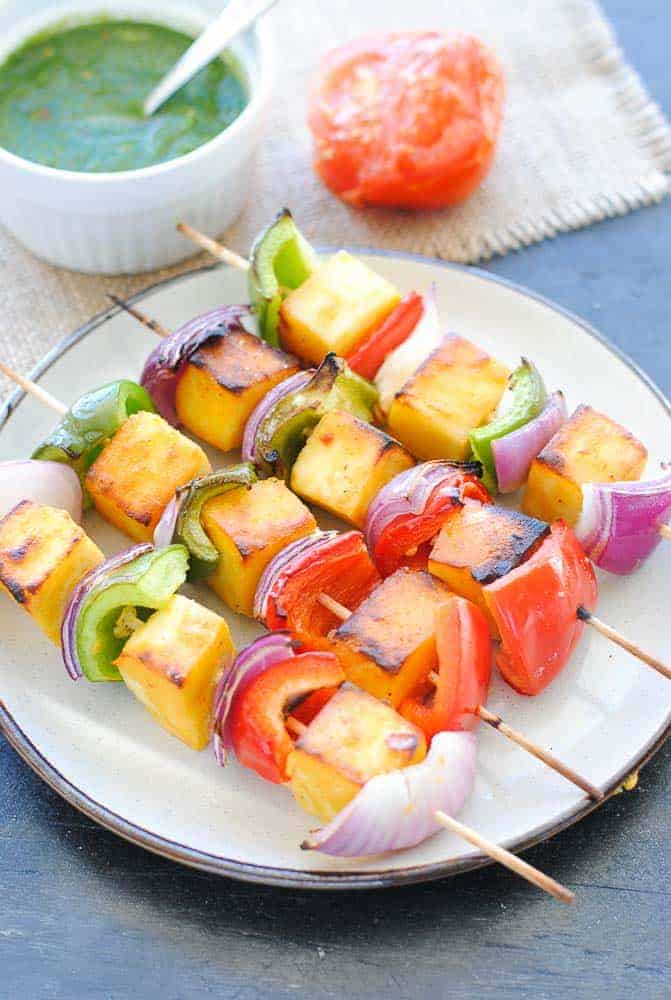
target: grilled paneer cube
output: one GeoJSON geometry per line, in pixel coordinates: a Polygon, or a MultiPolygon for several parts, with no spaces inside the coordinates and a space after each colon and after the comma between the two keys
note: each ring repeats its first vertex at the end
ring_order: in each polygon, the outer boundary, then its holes
{"type": "Polygon", "coordinates": [[[379,325],[400,301],[399,292],[394,286],[346,251],[340,251],[320,267],[283,301],[280,313],[282,345],[289,351],[307,362],[319,365],[326,354],[331,351],[344,358],[379,325]]]}
{"type": "Polygon", "coordinates": [[[500,401],[507,384],[509,373],[505,366],[462,337],[450,333],[440,347],[428,357],[395,397],[388,416],[389,431],[421,459],[442,459],[465,460],[470,456],[469,434],[475,428],[487,423],[500,401]]]}
{"type": "Polygon", "coordinates": [[[405,448],[384,432],[345,412],[333,411],[324,416],[315,428],[294,465],[291,478],[291,488],[304,499],[329,511],[357,527],[363,527],[369,505],[374,497],[385,484],[396,475],[414,464],[413,458],[405,448]]]}
{"type": "Polygon", "coordinates": [[[360,790],[365,783],[375,776],[417,763],[426,755],[425,737],[419,729],[400,716],[394,709],[368,694],[351,686],[344,686],[330,699],[299,738],[289,755],[286,765],[290,787],[296,799],[304,809],[324,822],[330,821],[360,790]]]}
{"type": "Polygon", "coordinates": [[[202,522],[205,531],[220,554],[217,569],[207,582],[226,604],[236,612],[251,616],[253,612],[254,595],[262,573],[268,563],[278,552],[292,541],[316,530],[316,522],[311,512],[287,487],[283,481],[273,478],[255,482],[250,489],[235,489],[209,500],[203,507],[202,522]]]}
{"type": "Polygon", "coordinates": [[[177,385],[175,405],[180,422],[199,438],[224,451],[228,451],[241,445],[245,425],[252,411],[263,396],[275,385],[299,370],[297,361],[244,330],[234,329],[203,344],[191,357],[177,385]]]}
{"type": "Polygon", "coordinates": [[[171,426],[159,415],[147,412],[139,412],[129,417],[92,465],[87,475],[86,485],[99,514],[137,542],[150,541],[157,523],[176,489],[198,476],[211,471],[210,463],[202,449],[171,426]]]}
{"type": "Polygon", "coordinates": [[[483,587],[504,576],[527,558],[551,529],[548,524],[513,510],[467,501],[462,508],[453,512],[445,522],[433,545],[428,564],[429,573],[446,583],[450,590],[478,605],[486,615],[493,636],[498,634],[483,593],[483,587]]]}
{"type": "Polygon", "coordinates": [[[549,522],[561,519],[572,526],[577,522],[582,508],[582,484],[589,482],[613,482],[639,479],[646,464],[647,450],[635,436],[610,418],[586,405],[580,405],[568,420],[560,428],[532,464],[522,503],[522,511],[549,522]]]}
{"type": "Polygon", "coordinates": [[[403,567],[383,581],[372,593],[331,636],[331,648],[338,657],[348,680],[380,699],[396,706],[421,683],[436,666],[435,620],[437,608],[453,599],[446,587],[426,572],[415,572],[403,567]]]}
{"type": "Polygon", "coordinates": [[[144,704],[160,725],[195,750],[203,750],[209,743],[214,691],[222,672],[231,664],[235,651],[226,621],[212,611],[181,595],[174,595],[165,607],[157,611],[131,635],[115,663],[129,689],[144,704]]]}
{"type": "Polygon", "coordinates": [[[0,586],[33,617],[39,626],[51,640],[60,645],[60,632],[63,616],[72,590],[81,578],[105,559],[102,552],[66,511],[24,500],[12,509],[0,522],[0,586]]]}

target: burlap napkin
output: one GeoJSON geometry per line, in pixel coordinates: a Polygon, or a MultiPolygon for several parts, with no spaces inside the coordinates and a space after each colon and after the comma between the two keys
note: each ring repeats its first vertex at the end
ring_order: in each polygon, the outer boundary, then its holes
{"type": "MultiPolygon", "coordinates": [[[[291,207],[308,236],[319,243],[384,246],[471,263],[657,201],[668,191],[667,170],[671,170],[671,132],[634,71],[626,64],[601,9],[590,0],[533,0],[504,3],[494,0],[345,0],[283,0],[270,16],[278,50],[277,81],[271,115],[250,185],[248,206],[225,240],[243,254],[255,233],[285,204],[291,207]],[[505,68],[508,92],[505,125],[495,167],[481,190],[465,204],[450,211],[420,215],[348,209],[323,188],[311,170],[309,136],[305,125],[306,91],[310,75],[325,49],[367,31],[413,27],[456,28],[474,32],[495,47],[505,68]]],[[[168,273],[111,279],[78,275],[53,268],[37,260],[0,231],[0,355],[11,365],[25,372],[55,341],[108,305],[105,293],[111,290],[126,296],[168,273]]],[[[172,272],[199,265],[198,258],[172,272]]]]}

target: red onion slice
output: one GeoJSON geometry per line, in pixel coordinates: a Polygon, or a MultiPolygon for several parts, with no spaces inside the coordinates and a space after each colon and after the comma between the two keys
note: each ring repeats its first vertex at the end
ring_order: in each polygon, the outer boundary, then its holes
{"type": "Polygon", "coordinates": [[[292,392],[303,388],[310,380],[314,374],[314,368],[307,371],[300,371],[277,385],[264,396],[250,415],[245,427],[242,445],[242,460],[256,463],[257,456],[256,451],[256,439],[260,425],[280,400],[284,398],[292,392]]]}
{"type": "Polygon", "coordinates": [[[507,435],[492,442],[492,448],[499,491],[503,494],[514,492],[521,487],[526,480],[532,463],[567,418],[567,411],[563,394],[557,390],[549,397],[543,410],[531,421],[507,435]]]}
{"type": "Polygon", "coordinates": [[[413,847],[442,829],[435,817],[436,810],[441,810],[453,816],[460,811],[471,792],[475,778],[476,742],[473,733],[457,732],[441,732],[434,737],[428,755],[421,763],[374,777],[368,781],[356,796],[328,825],[311,833],[301,847],[340,857],[365,857],[413,847]]]}
{"type": "Polygon", "coordinates": [[[583,508],[574,532],[587,554],[598,567],[619,575],[626,575],[636,570],[653,551],[661,540],[660,527],[671,518],[671,469],[656,480],[640,482],[590,483],[583,485],[583,508]]]}
{"type": "Polygon", "coordinates": [[[74,469],[64,463],[40,460],[18,460],[0,463],[0,517],[3,517],[19,503],[24,500],[30,500],[36,503],[66,510],[77,523],[82,523],[83,495],[80,481],[74,469]]]}
{"type": "Polygon", "coordinates": [[[214,753],[219,765],[225,766],[228,752],[233,748],[230,730],[230,717],[236,694],[243,692],[253,680],[275,663],[291,658],[295,654],[289,632],[278,631],[260,637],[240,652],[230,668],[223,676],[215,691],[213,707],[214,753]]]}
{"type": "Polygon", "coordinates": [[[161,548],[171,544],[174,537],[177,521],[182,507],[188,493],[188,486],[183,488],[178,489],[166,507],[156,526],[153,537],[153,543],[156,548],[161,548]]]}
{"type": "Polygon", "coordinates": [[[340,537],[340,533],[336,531],[322,531],[318,530],[310,535],[304,536],[284,547],[267,565],[260,579],[256,589],[253,612],[254,617],[262,623],[266,622],[268,599],[272,590],[285,571],[290,575],[297,569],[296,561],[312,550],[340,537]]]}
{"type": "Polygon", "coordinates": [[[251,308],[242,305],[226,306],[222,305],[192,319],[160,342],[148,356],[143,369],[140,382],[149,393],[159,413],[175,427],[178,422],[175,406],[176,387],[184,366],[199,347],[210,338],[232,329],[246,329],[242,320],[251,318],[251,308]]]}
{"type": "Polygon", "coordinates": [[[78,616],[84,601],[92,589],[106,577],[115,573],[119,568],[153,549],[150,543],[141,543],[125,550],[111,557],[90,571],[75,586],[70,596],[61,627],[61,638],[62,654],[66,670],[71,678],[76,681],[83,676],[76,645],[76,631],[78,616]]]}
{"type": "Polygon", "coordinates": [[[374,498],[367,512],[365,531],[366,542],[369,552],[374,556],[381,536],[389,524],[400,516],[408,514],[419,515],[423,512],[429,500],[443,492],[450,496],[457,496],[458,492],[454,484],[455,471],[471,472],[477,475],[482,471],[479,463],[457,463],[444,460],[435,460],[422,463],[400,473],[387,483],[374,498]]]}

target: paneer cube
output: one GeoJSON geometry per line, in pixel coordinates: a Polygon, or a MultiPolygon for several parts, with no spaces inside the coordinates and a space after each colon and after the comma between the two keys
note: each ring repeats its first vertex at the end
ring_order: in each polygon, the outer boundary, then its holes
{"type": "Polygon", "coordinates": [[[209,585],[232,610],[250,616],[253,612],[254,595],[260,578],[267,564],[280,550],[293,541],[316,530],[316,522],[311,512],[287,487],[283,481],[273,478],[256,482],[250,489],[243,488],[235,489],[209,500],[203,507],[202,522],[205,531],[220,554],[220,558],[216,571],[208,580],[209,585]]]}
{"type": "Polygon", "coordinates": [[[348,680],[377,698],[396,706],[426,679],[437,663],[435,635],[435,621],[437,609],[451,600],[452,596],[446,587],[427,573],[401,568],[383,581],[372,593],[331,636],[331,648],[338,657],[348,680]]]}
{"type": "Polygon", "coordinates": [[[51,640],[60,646],[60,632],[63,616],[72,590],[83,576],[104,560],[103,553],[66,511],[24,500],[13,508],[0,522],[0,586],[31,615],[39,626],[51,640]]]}
{"type": "Polygon", "coordinates": [[[400,472],[409,468],[414,464],[413,458],[405,448],[384,432],[345,412],[333,411],[326,414],[317,425],[295,462],[291,477],[291,488],[304,499],[321,507],[359,528],[364,526],[367,510],[373,498],[386,483],[400,472]]]}
{"type": "Polygon", "coordinates": [[[115,663],[129,689],[146,707],[160,725],[195,750],[204,750],[210,739],[214,691],[222,672],[232,664],[235,651],[226,620],[191,599],[175,594],[164,607],[156,612],[131,635],[115,663]]]}
{"type": "Polygon", "coordinates": [[[86,477],[86,485],[97,510],[107,520],[133,539],[140,542],[151,541],[157,523],[176,489],[198,476],[203,475],[211,470],[209,460],[200,447],[171,426],[159,415],[143,411],[129,417],[92,465],[86,477]]]}
{"type": "Polygon", "coordinates": [[[396,396],[391,406],[388,417],[389,431],[421,459],[441,459],[466,460],[470,454],[469,434],[475,428],[488,422],[499,403],[507,384],[509,372],[505,366],[462,337],[450,333],[440,347],[429,356],[396,396]]]}
{"type": "Polygon", "coordinates": [[[340,251],[320,267],[284,300],[280,312],[282,345],[289,351],[307,362],[319,365],[326,354],[331,351],[344,358],[381,323],[400,301],[399,292],[393,285],[346,251],[340,251]]]}
{"type": "Polygon", "coordinates": [[[345,685],[330,699],[299,738],[289,755],[286,765],[290,788],[299,803],[307,812],[328,823],[360,790],[367,781],[376,776],[417,763],[427,755],[425,737],[419,729],[400,716],[394,709],[361,690],[345,685]]]}
{"type": "Polygon", "coordinates": [[[582,484],[589,482],[614,482],[640,479],[647,460],[647,450],[636,437],[609,417],[585,405],[580,405],[568,420],[560,428],[532,464],[522,503],[522,510],[526,513],[552,523],[560,518],[572,526],[578,521],[582,507],[582,484]]]}
{"type": "Polygon", "coordinates": [[[224,452],[241,446],[245,425],[253,409],[272,387],[299,370],[297,361],[246,331],[234,329],[205,343],[192,356],[177,384],[175,405],[179,420],[191,433],[224,452]]]}
{"type": "Polygon", "coordinates": [[[487,617],[492,635],[496,637],[498,633],[483,593],[483,587],[504,576],[527,558],[550,530],[549,525],[516,511],[468,501],[462,508],[453,512],[445,522],[433,545],[428,562],[429,572],[447,584],[450,590],[478,605],[487,617]]]}

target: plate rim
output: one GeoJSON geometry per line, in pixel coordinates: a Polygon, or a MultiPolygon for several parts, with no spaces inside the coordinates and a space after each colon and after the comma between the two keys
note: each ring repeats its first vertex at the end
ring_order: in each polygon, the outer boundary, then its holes
{"type": "MultiPolygon", "coordinates": [[[[205,852],[154,833],[115,812],[73,784],[47,759],[15,720],[0,698],[0,731],[20,757],[41,779],[74,808],[120,837],[155,854],[198,870],[247,882],[289,888],[329,890],[392,888],[449,877],[492,864],[488,856],[476,853],[457,860],[420,864],[397,869],[372,869],[362,872],[332,871],[313,869],[304,872],[289,868],[248,863],[205,852]]],[[[465,273],[504,287],[551,310],[572,322],[600,343],[644,383],[671,417],[671,401],[649,375],[624,351],[584,319],[543,295],[515,282],[480,268],[413,253],[360,246],[347,249],[354,253],[411,261],[465,273]]],[[[581,820],[618,792],[627,776],[639,770],[652,758],[671,735],[671,710],[665,721],[647,744],[606,784],[603,802],[586,801],[584,805],[569,809],[565,814],[504,845],[515,853],[521,853],[552,837],[581,820]]],[[[120,307],[112,306],[100,312],[62,339],[41,358],[28,375],[35,382],[72,348],[121,311],[120,307]]],[[[226,266],[223,262],[200,266],[155,282],[129,297],[127,302],[138,302],[155,291],[226,266]]],[[[27,394],[18,387],[0,408],[0,432],[27,394]]],[[[329,252],[335,248],[318,246],[318,252],[329,252]]]]}

